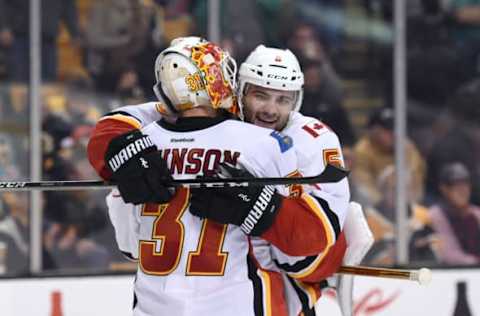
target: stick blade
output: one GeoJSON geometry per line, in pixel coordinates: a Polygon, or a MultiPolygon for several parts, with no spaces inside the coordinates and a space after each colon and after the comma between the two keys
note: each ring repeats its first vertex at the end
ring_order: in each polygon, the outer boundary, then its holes
{"type": "Polygon", "coordinates": [[[328,163],[325,169],[321,174],[317,176],[317,182],[315,183],[321,183],[338,182],[342,180],[344,178],[348,176],[349,172],[347,169],[329,164],[328,163]]]}

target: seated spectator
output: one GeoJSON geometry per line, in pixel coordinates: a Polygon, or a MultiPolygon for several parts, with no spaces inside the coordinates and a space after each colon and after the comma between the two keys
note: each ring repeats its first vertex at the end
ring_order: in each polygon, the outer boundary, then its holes
{"type": "MultiPolygon", "coordinates": [[[[370,264],[381,265],[393,265],[395,262],[395,245],[396,201],[396,176],[395,167],[392,165],[385,168],[378,179],[377,188],[383,192],[382,198],[374,207],[366,209],[367,220],[374,234],[375,242],[366,259],[370,264]]],[[[406,174],[407,188],[407,198],[408,202],[407,206],[408,218],[409,248],[410,258],[411,262],[426,262],[430,263],[436,260],[434,253],[432,249],[435,240],[431,226],[427,208],[420,204],[413,202],[412,196],[415,196],[414,186],[410,184],[413,178],[410,174],[406,174]]]]}
{"type": "MultiPolygon", "coordinates": [[[[352,172],[352,177],[356,183],[360,184],[367,193],[372,205],[378,204],[382,198],[382,191],[377,186],[377,182],[382,172],[389,166],[394,164],[394,135],[393,131],[394,117],[394,111],[390,108],[383,108],[374,112],[369,119],[368,128],[365,135],[355,144],[354,149],[356,163],[355,168],[352,172]]],[[[406,160],[406,165],[408,172],[413,176],[411,181],[413,196],[411,196],[413,202],[422,200],[424,191],[425,163],[423,158],[414,144],[408,138],[405,142],[406,160]]]]}
{"type": "Polygon", "coordinates": [[[107,221],[106,212],[98,206],[98,200],[91,198],[94,196],[84,191],[73,191],[49,195],[46,202],[45,211],[50,214],[53,208],[59,213],[63,213],[55,218],[47,221],[45,226],[44,239],[45,246],[52,259],[52,266],[47,266],[46,269],[50,269],[54,268],[61,269],[81,268],[86,269],[107,269],[111,258],[111,254],[107,247],[101,244],[105,244],[103,238],[103,231],[108,228],[107,221]],[[101,240],[97,240],[97,235],[99,235],[101,240]]]}
{"type": "Polygon", "coordinates": [[[447,110],[445,115],[449,120],[442,119],[439,115],[440,122],[442,129],[436,132],[436,136],[431,149],[427,157],[427,161],[428,169],[426,181],[427,197],[430,200],[438,198],[440,194],[438,189],[440,184],[438,178],[441,169],[445,164],[457,161],[465,165],[471,174],[471,183],[472,187],[471,198],[474,204],[480,205],[480,160],[480,126],[477,121],[480,116],[480,109],[478,102],[480,95],[480,80],[475,80],[464,85],[453,94],[447,104],[447,110]]]}
{"type": "MultiPolygon", "coordinates": [[[[45,269],[87,269],[104,270],[108,268],[112,255],[107,245],[114,240],[113,233],[109,232],[109,227],[106,212],[100,205],[104,201],[95,192],[79,191],[66,192],[62,191],[50,191],[44,193],[44,217],[45,221],[43,239],[49,261],[44,263],[45,269]]],[[[46,180],[80,180],[93,177],[88,172],[92,168],[85,168],[85,163],[76,156],[77,149],[81,151],[84,157],[85,149],[82,140],[89,131],[88,125],[79,125],[88,123],[86,106],[78,106],[70,104],[62,104],[65,102],[50,102],[47,108],[49,112],[44,118],[42,123],[44,132],[43,175],[46,180]],[[64,106],[52,106],[56,104],[64,106]]]]}
{"type": "Polygon", "coordinates": [[[438,256],[441,262],[456,265],[472,265],[480,263],[480,207],[470,203],[471,191],[470,173],[464,165],[458,162],[453,162],[443,166],[440,173],[440,183],[439,187],[441,196],[437,203],[430,208],[430,214],[433,228],[438,235],[440,243],[438,249],[438,256]]]}

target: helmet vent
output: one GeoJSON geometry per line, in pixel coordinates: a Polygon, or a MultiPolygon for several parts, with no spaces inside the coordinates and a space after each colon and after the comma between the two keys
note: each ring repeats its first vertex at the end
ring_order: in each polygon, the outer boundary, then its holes
{"type": "Polygon", "coordinates": [[[174,68],[177,68],[178,66],[177,62],[176,64],[175,62],[173,65],[174,68]]]}
{"type": "Polygon", "coordinates": [[[271,64],[268,66],[282,68],[284,69],[287,69],[287,67],[282,65],[271,64]]]}
{"type": "Polygon", "coordinates": [[[259,71],[257,71],[257,73],[259,76],[263,76],[263,72],[259,71]]]}

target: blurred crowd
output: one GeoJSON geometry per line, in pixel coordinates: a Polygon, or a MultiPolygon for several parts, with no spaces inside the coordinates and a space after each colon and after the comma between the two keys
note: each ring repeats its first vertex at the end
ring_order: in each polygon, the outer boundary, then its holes
{"type": "MultiPolygon", "coordinates": [[[[339,135],[350,176],[352,199],[363,205],[376,240],[364,263],[378,265],[395,265],[396,221],[396,175],[394,153],[393,66],[393,1],[371,0],[226,0],[220,2],[221,45],[240,63],[257,44],[290,48],[299,59],[305,75],[305,94],[301,113],[321,119],[339,135]]],[[[480,192],[480,106],[480,0],[407,0],[408,137],[405,142],[407,168],[401,171],[408,182],[409,248],[411,264],[479,265],[480,261],[480,192]]],[[[41,35],[43,180],[69,180],[92,179],[96,176],[86,160],[85,148],[91,129],[101,115],[119,106],[153,100],[152,86],[154,81],[153,66],[156,55],[175,37],[186,35],[207,36],[208,5],[206,0],[43,0],[42,4],[41,35]]],[[[105,191],[54,191],[42,194],[44,214],[43,231],[43,265],[45,270],[91,269],[101,271],[129,267],[116,250],[104,203],[105,191]]],[[[0,180],[28,180],[29,170],[28,142],[29,16],[29,0],[0,0],[0,180]]],[[[8,248],[7,272],[21,274],[28,271],[29,213],[28,194],[1,193],[0,198],[0,245],[8,248]]]]}

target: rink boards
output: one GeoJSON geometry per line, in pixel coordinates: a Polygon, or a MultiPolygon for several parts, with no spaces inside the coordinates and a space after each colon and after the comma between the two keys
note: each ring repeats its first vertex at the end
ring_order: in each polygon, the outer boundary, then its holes
{"type": "MultiPolygon", "coordinates": [[[[25,316],[29,315],[44,316],[52,316],[52,310],[61,309],[64,316],[104,315],[131,316],[133,275],[94,277],[77,277],[18,279],[0,279],[0,315],[11,316],[25,316]]],[[[467,299],[472,315],[480,315],[480,301],[476,296],[480,291],[480,269],[447,270],[433,270],[433,279],[429,286],[422,287],[414,282],[362,277],[357,278],[354,296],[355,300],[354,308],[356,316],[379,315],[399,316],[410,315],[427,315],[452,316],[457,301],[457,282],[466,282],[467,288],[467,299]]],[[[328,292],[320,301],[317,307],[322,315],[334,316],[340,315],[333,292],[328,292]]]]}

